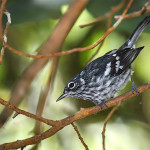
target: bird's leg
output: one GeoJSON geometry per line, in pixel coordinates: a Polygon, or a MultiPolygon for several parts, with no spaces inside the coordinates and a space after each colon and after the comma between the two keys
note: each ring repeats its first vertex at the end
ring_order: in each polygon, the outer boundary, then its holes
{"type": "Polygon", "coordinates": [[[116,92],[112,94],[110,98],[112,99],[116,97],[117,96],[116,92]]]}
{"type": "Polygon", "coordinates": [[[137,94],[138,96],[139,94],[139,93],[136,87],[132,78],[131,76],[132,88],[132,92],[134,95],[134,90],[137,94]]]}
{"type": "Polygon", "coordinates": [[[108,109],[108,107],[103,99],[100,104],[99,102],[99,105],[101,109],[101,110],[105,111],[106,109],[104,107],[105,105],[108,109]]]}

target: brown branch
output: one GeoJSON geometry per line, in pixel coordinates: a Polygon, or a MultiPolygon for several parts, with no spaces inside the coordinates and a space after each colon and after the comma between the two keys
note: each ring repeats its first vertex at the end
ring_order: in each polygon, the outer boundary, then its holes
{"type": "MultiPolygon", "coordinates": [[[[21,114],[28,117],[42,122],[48,124],[46,125],[54,126],[60,123],[58,122],[60,121],[47,120],[49,119],[43,118],[41,117],[33,114],[20,109],[9,103],[1,98],[0,99],[0,103],[6,107],[18,113],[18,114],[16,115],[21,114]]],[[[14,119],[16,117],[15,115],[14,119]]]]}
{"type": "MultiPolygon", "coordinates": [[[[116,29],[116,27],[120,24],[128,10],[131,5],[133,1],[134,0],[130,0],[126,8],[118,21],[116,21],[116,23],[106,31],[104,35],[96,42],[93,44],[84,48],[74,48],[74,49],[61,52],[53,53],[46,54],[40,55],[42,54],[34,55],[33,55],[25,53],[22,52],[13,48],[6,43],[5,44],[6,47],[11,51],[20,55],[28,57],[36,58],[40,59],[38,58],[47,58],[59,56],[66,55],[76,52],[81,52],[89,50],[94,48],[100,43],[115,29],[116,29]]],[[[0,24],[1,26],[1,21],[2,19],[0,15],[0,17],[0,24]]],[[[0,37],[3,42],[3,39],[0,33],[0,37]]],[[[47,51],[47,49],[42,50],[45,51],[47,51]]],[[[48,48],[49,51],[49,47],[45,47],[48,48]]],[[[53,51],[55,50],[54,48],[53,51]]]]}
{"type": "MultiPolygon", "coordinates": [[[[123,19],[128,19],[138,17],[149,12],[150,12],[150,6],[148,6],[150,2],[150,0],[147,1],[149,2],[146,2],[144,6],[138,11],[128,14],[125,15],[123,19]]],[[[121,16],[115,16],[115,18],[117,21],[120,17],[121,16]]]]}
{"type": "Polygon", "coordinates": [[[86,63],[84,66],[85,67],[90,63],[99,52],[101,49],[104,43],[105,39],[101,42],[101,43],[96,51],[86,63]]]}
{"type": "Polygon", "coordinates": [[[93,21],[89,23],[80,25],[79,27],[83,28],[89,26],[90,26],[97,23],[102,21],[107,18],[107,19],[111,17],[109,16],[112,16],[116,13],[121,9],[122,9],[125,4],[127,0],[122,0],[121,3],[116,6],[113,6],[110,11],[105,14],[102,16],[101,16],[93,21]]]}
{"type": "Polygon", "coordinates": [[[1,3],[0,14],[0,36],[3,40],[3,32],[2,19],[3,14],[7,0],[3,0],[1,3]]]}
{"type": "Polygon", "coordinates": [[[126,14],[128,10],[131,6],[131,5],[133,2],[133,0],[130,0],[127,6],[122,15],[124,17],[126,14]]]}
{"type": "Polygon", "coordinates": [[[81,136],[79,131],[76,125],[73,124],[75,123],[71,123],[71,124],[76,132],[78,136],[78,137],[85,148],[85,150],[89,150],[88,146],[86,144],[81,136]]]}
{"type": "Polygon", "coordinates": [[[4,55],[5,48],[2,46],[0,54],[0,65],[2,63],[4,55]]]}
{"type": "MultiPolygon", "coordinates": [[[[66,12],[62,17],[56,26],[51,35],[39,53],[41,55],[50,53],[54,53],[60,51],[65,39],[67,36],[78,17],[81,13],[84,8],[85,8],[87,3],[88,3],[88,0],[74,0],[72,4],[71,4],[66,12]]],[[[13,89],[11,95],[9,102],[12,104],[17,106],[21,101],[27,92],[32,81],[40,70],[42,69],[49,59],[47,58],[44,59],[38,59],[33,61],[23,74],[13,89]]],[[[0,116],[0,127],[5,123],[8,118],[12,113],[13,112],[5,108],[2,112],[0,116]]],[[[2,20],[2,13],[0,13],[0,30],[2,31],[2,25],[1,26],[2,20]]],[[[2,4],[1,5],[0,12],[3,12],[3,7],[5,4],[6,0],[4,0],[2,4]]],[[[2,32],[1,32],[0,33],[0,37],[2,34],[2,32]]]]}
{"type": "MultiPolygon", "coordinates": [[[[10,13],[5,9],[4,13],[7,17],[7,21],[6,26],[4,30],[4,34],[2,38],[3,38],[3,45],[1,50],[0,61],[0,65],[2,63],[5,49],[6,47],[5,48],[5,43],[7,43],[7,34],[9,26],[11,23],[10,13]]],[[[4,8],[5,8],[5,7],[4,6],[4,8]]]]}
{"type": "Polygon", "coordinates": [[[117,110],[121,103],[121,100],[110,112],[105,120],[102,133],[102,140],[103,150],[105,150],[105,136],[106,126],[108,121],[112,116],[116,110],[117,110]]]}
{"type": "MultiPolygon", "coordinates": [[[[70,116],[64,119],[60,120],[60,124],[58,126],[54,126],[48,130],[44,132],[43,133],[23,140],[18,140],[14,142],[7,143],[0,145],[0,150],[9,149],[15,149],[23,147],[29,145],[35,144],[47,138],[52,136],[60,130],[66,126],[76,121],[77,120],[82,119],[86,117],[96,113],[102,111],[99,106],[94,106],[89,108],[83,109],[76,113],[72,116],[70,116]]],[[[128,100],[133,97],[136,96],[136,93],[133,94],[132,91],[129,91],[111,100],[106,102],[106,104],[109,108],[110,107],[117,105],[119,102],[123,102],[128,100]]],[[[148,83],[141,86],[137,88],[138,92],[141,93],[150,89],[150,82],[148,82],[148,83]]],[[[105,106],[103,107],[106,109],[108,109],[105,106]]]]}

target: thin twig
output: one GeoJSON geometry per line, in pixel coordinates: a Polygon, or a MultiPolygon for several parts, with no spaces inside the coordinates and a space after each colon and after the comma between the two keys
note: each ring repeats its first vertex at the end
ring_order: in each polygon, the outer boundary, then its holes
{"type": "MultiPolygon", "coordinates": [[[[113,31],[121,22],[127,12],[131,5],[133,1],[134,0],[130,0],[126,8],[123,12],[122,14],[118,20],[118,22],[117,22],[110,28],[111,23],[112,21],[112,17],[113,13],[110,13],[108,17],[108,23],[107,21],[106,31],[104,35],[108,33],[107,32],[111,29],[113,31]]],[[[103,39],[101,44],[96,52],[86,64],[87,65],[95,56],[100,50],[103,45],[105,38],[103,39]]]]}
{"type": "Polygon", "coordinates": [[[3,40],[3,45],[1,50],[0,61],[0,65],[2,63],[5,49],[5,43],[7,43],[7,34],[10,23],[11,25],[11,20],[10,13],[5,9],[4,13],[7,17],[7,21],[6,26],[4,31],[3,40]]]}
{"type": "MultiPolygon", "coordinates": [[[[134,0],[130,0],[126,8],[120,18],[121,19],[118,19],[114,25],[108,29],[105,33],[98,41],[91,45],[84,48],[74,48],[74,49],[61,52],[53,53],[46,54],[42,55],[38,54],[39,55],[33,55],[25,53],[22,52],[13,48],[9,45],[7,44],[9,43],[5,43],[5,47],[6,47],[11,51],[20,55],[28,57],[37,58],[37,59],[42,58],[47,58],[59,56],[66,55],[76,52],[81,52],[89,50],[94,48],[104,40],[115,28],[116,30],[116,28],[122,21],[124,17],[127,12],[133,1],[134,0]]],[[[0,25],[1,27],[2,17],[2,16],[0,16],[0,25]]],[[[3,43],[3,39],[0,32],[0,37],[3,43]]],[[[2,9],[4,7],[1,7],[1,11],[2,9]]],[[[3,0],[5,1],[7,0],[3,0]]]]}
{"type": "Polygon", "coordinates": [[[105,39],[101,42],[101,43],[96,51],[86,63],[84,66],[85,67],[90,63],[99,52],[101,49],[104,43],[105,39]]]}
{"type": "Polygon", "coordinates": [[[52,126],[59,124],[59,121],[48,120],[48,119],[38,116],[33,114],[20,109],[14,106],[1,98],[0,99],[0,103],[6,107],[18,113],[18,114],[16,115],[21,114],[25,116],[29,117],[36,120],[40,121],[49,125],[52,126]]]}
{"type": "MultiPolygon", "coordinates": [[[[149,12],[150,12],[150,6],[148,6],[150,2],[150,0],[148,0],[140,10],[132,13],[126,14],[123,19],[126,20],[124,19],[128,19],[138,17],[149,12]]],[[[113,17],[117,20],[121,17],[119,16],[118,16],[113,17]]]]}
{"type": "MultiPolygon", "coordinates": [[[[82,119],[86,117],[96,113],[102,111],[99,106],[94,106],[94,107],[83,109],[78,112],[72,116],[70,116],[64,119],[60,120],[60,124],[57,126],[53,126],[48,130],[38,135],[22,140],[18,140],[13,142],[7,143],[0,145],[0,150],[9,149],[15,149],[23,147],[29,145],[35,144],[47,138],[52,136],[58,132],[60,130],[66,126],[76,121],[77,120],[82,119]]],[[[110,107],[117,105],[119,102],[123,102],[128,100],[133,97],[137,95],[136,94],[135,92],[133,95],[132,90],[119,96],[107,102],[106,103],[107,106],[110,107]]],[[[143,85],[137,88],[138,92],[141,93],[150,89],[150,82],[148,83],[143,85]]],[[[106,109],[105,105],[104,108],[106,109]]]]}
{"type": "Polygon", "coordinates": [[[117,110],[121,103],[121,100],[110,112],[105,120],[102,133],[102,140],[103,150],[105,150],[105,136],[106,126],[108,121],[112,116],[116,110],[117,110]]]}
{"type": "Polygon", "coordinates": [[[0,65],[2,63],[4,54],[5,49],[4,46],[2,46],[0,54],[0,65]]]}
{"type": "MultiPolygon", "coordinates": [[[[68,9],[58,22],[53,31],[49,37],[46,42],[41,49],[38,54],[43,54],[54,53],[60,51],[63,46],[64,41],[77,19],[80,15],[86,6],[88,4],[89,0],[74,0],[70,5],[68,8],[68,9]]],[[[22,75],[13,88],[9,101],[12,104],[16,106],[18,106],[20,102],[24,99],[23,98],[27,92],[30,88],[31,83],[37,74],[38,74],[48,61],[50,59],[46,58],[45,59],[35,60],[29,65],[23,73],[22,75]]],[[[2,127],[11,115],[12,113],[12,111],[6,108],[4,108],[0,115],[0,127],[2,127]]],[[[0,37],[1,37],[3,32],[2,28],[2,15],[6,1],[7,0],[3,0],[1,4],[0,12],[0,37]]]]}
{"type": "Polygon", "coordinates": [[[78,137],[85,148],[85,150],[89,150],[88,146],[87,145],[84,141],[83,138],[82,138],[80,133],[77,127],[74,123],[71,123],[71,124],[76,132],[78,136],[78,137]]]}
{"type": "Polygon", "coordinates": [[[122,8],[123,8],[123,7],[125,4],[127,0],[122,0],[124,1],[120,1],[122,2],[116,6],[113,6],[109,12],[108,12],[102,16],[101,16],[93,21],[89,23],[80,25],[79,27],[83,28],[88,26],[93,25],[97,23],[102,21],[107,18],[107,19],[111,16],[112,16],[122,8]]]}
{"type": "MultiPolygon", "coordinates": [[[[99,52],[101,49],[105,41],[105,39],[104,39],[99,46],[97,50],[88,61],[85,65],[86,67],[88,63],[89,64],[99,52]]],[[[106,27],[105,32],[106,32],[111,25],[112,21],[112,16],[109,16],[106,27]]]]}

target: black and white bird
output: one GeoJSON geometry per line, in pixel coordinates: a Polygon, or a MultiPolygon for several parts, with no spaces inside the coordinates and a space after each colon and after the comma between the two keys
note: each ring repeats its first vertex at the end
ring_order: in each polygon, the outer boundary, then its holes
{"type": "Polygon", "coordinates": [[[138,92],[131,77],[132,73],[131,64],[133,62],[144,47],[144,46],[138,48],[134,48],[134,45],[136,41],[142,32],[149,23],[150,21],[150,16],[147,16],[141,21],[127,41],[118,49],[115,49],[96,59],[87,65],[81,72],[77,74],[69,81],[64,89],[64,90],[63,94],[56,100],[58,101],[64,98],[65,97],[73,97],[91,101],[97,105],[98,105],[103,109],[104,109],[105,101],[109,99],[114,97],[116,92],[123,88],[130,79],[131,79],[132,83],[132,91],[134,92],[135,91],[138,95],[138,92]]]}

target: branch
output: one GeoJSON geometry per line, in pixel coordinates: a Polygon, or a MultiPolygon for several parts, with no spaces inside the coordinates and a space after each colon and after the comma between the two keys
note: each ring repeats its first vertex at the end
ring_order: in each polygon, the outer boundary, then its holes
{"type": "Polygon", "coordinates": [[[88,146],[86,144],[81,136],[79,131],[76,125],[73,124],[75,123],[71,123],[71,124],[76,132],[78,136],[78,137],[85,148],[85,150],[89,150],[88,146]]]}
{"type": "MultiPolygon", "coordinates": [[[[4,13],[7,17],[7,21],[6,26],[4,31],[3,40],[3,45],[1,49],[0,61],[0,65],[2,63],[5,49],[6,47],[5,48],[5,43],[7,43],[7,34],[10,23],[11,25],[11,20],[10,13],[5,9],[4,13]]],[[[1,29],[1,31],[2,31],[2,30],[1,29]]]]}
{"type": "MultiPolygon", "coordinates": [[[[89,50],[94,48],[104,40],[115,28],[116,30],[116,28],[122,21],[124,17],[131,5],[133,1],[134,0],[130,0],[127,6],[121,16],[120,19],[118,19],[114,25],[108,29],[105,33],[98,41],[91,45],[84,48],[74,48],[74,49],[61,52],[54,53],[50,53],[41,55],[42,54],[34,55],[33,55],[25,53],[22,52],[13,48],[6,43],[5,44],[6,47],[11,51],[20,55],[28,57],[37,58],[37,59],[42,58],[47,58],[59,56],[66,55],[76,52],[81,52],[89,50]]],[[[45,47],[48,48],[43,50],[45,51],[49,51],[46,49],[49,49],[49,47],[45,47]]],[[[0,15],[0,17],[0,23],[1,25],[1,21],[2,19],[0,15]]],[[[2,39],[1,35],[0,33],[0,37],[3,42],[3,37],[2,39]]],[[[55,49],[52,50],[55,51],[55,49]]]]}
{"type": "MultiPolygon", "coordinates": [[[[95,53],[89,60],[86,64],[87,65],[96,55],[100,50],[104,43],[106,37],[109,35],[109,32],[108,35],[107,34],[107,33],[110,29],[110,33],[120,24],[124,17],[131,5],[133,1],[134,0],[130,0],[127,6],[118,20],[112,27],[110,27],[112,22],[112,16],[115,12],[119,11],[119,8],[124,4],[122,3],[119,5],[115,7],[117,8],[113,10],[115,10],[113,13],[113,11],[109,13],[108,17],[107,15],[108,19],[108,20],[105,33],[104,36],[106,33],[107,36],[101,41],[99,42],[102,42],[100,46],[99,46],[97,51],[95,53]]],[[[103,38],[105,36],[101,37],[103,38]]]]}
{"type": "MultiPolygon", "coordinates": [[[[79,120],[96,113],[102,111],[99,106],[94,106],[89,108],[83,109],[76,113],[72,116],[70,116],[61,120],[60,119],[60,124],[58,126],[54,126],[50,128],[50,129],[46,131],[41,134],[35,136],[22,140],[18,140],[14,142],[7,143],[0,145],[0,150],[9,149],[15,149],[23,147],[29,145],[35,144],[47,138],[52,136],[60,130],[66,126],[76,121],[77,120],[79,120]]],[[[120,102],[122,102],[126,101],[135,96],[137,96],[136,95],[135,91],[133,95],[132,90],[130,91],[125,93],[111,100],[106,102],[106,104],[109,108],[110,107],[117,105],[120,102]]],[[[148,82],[148,83],[141,86],[137,88],[138,92],[141,93],[150,89],[150,82],[148,82]]],[[[104,107],[106,109],[107,109],[105,105],[104,107]]]]}
{"type": "MultiPolygon", "coordinates": [[[[149,12],[150,12],[150,6],[148,6],[150,2],[150,0],[148,0],[142,8],[138,11],[128,14],[127,13],[124,17],[124,19],[128,19],[138,17],[149,12]]],[[[117,21],[120,17],[121,16],[115,16],[115,18],[117,21]]]]}
{"type": "MultiPolygon", "coordinates": [[[[58,122],[60,121],[55,121],[46,119],[39,116],[33,114],[20,109],[9,103],[1,98],[0,99],[0,103],[6,107],[16,112],[18,114],[16,115],[21,114],[28,117],[39,121],[48,124],[46,125],[54,126],[60,123],[58,122]]],[[[12,117],[14,118],[17,116],[12,117]]]]}
{"type": "Polygon", "coordinates": [[[117,110],[121,103],[121,100],[110,112],[105,120],[102,133],[102,140],[103,150],[105,150],[105,136],[106,126],[108,121],[112,116],[116,110],[117,110]]]}
{"type": "Polygon", "coordinates": [[[81,29],[82,28],[89,26],[90,26],[97,23],[102,21],[107,18],[107,19],[111,17],[109,16],[112,16],[116,13],[122,8],[123,8],[123,7],[125,4],[127,0],[125,0],[121,1],[121,3],[119,5],[115,6],[112,7],[111,10],[102,16],[101,16],[93,21],[89,23],[80,25],[81,29]]]}
{"type": "MultiPolygon", "coordinates": [[[[99,52],[101,49],[105,41],[105,39],[101,42],[101,46],[100,44],[97,50],[88,61],[89,62],[86,62],[85,66],[87,66],[94,58],[99,52]]],[[[105,32],[109,29],[112,23],[112,16],[109,16],[106,27],[105,32]]]]}

